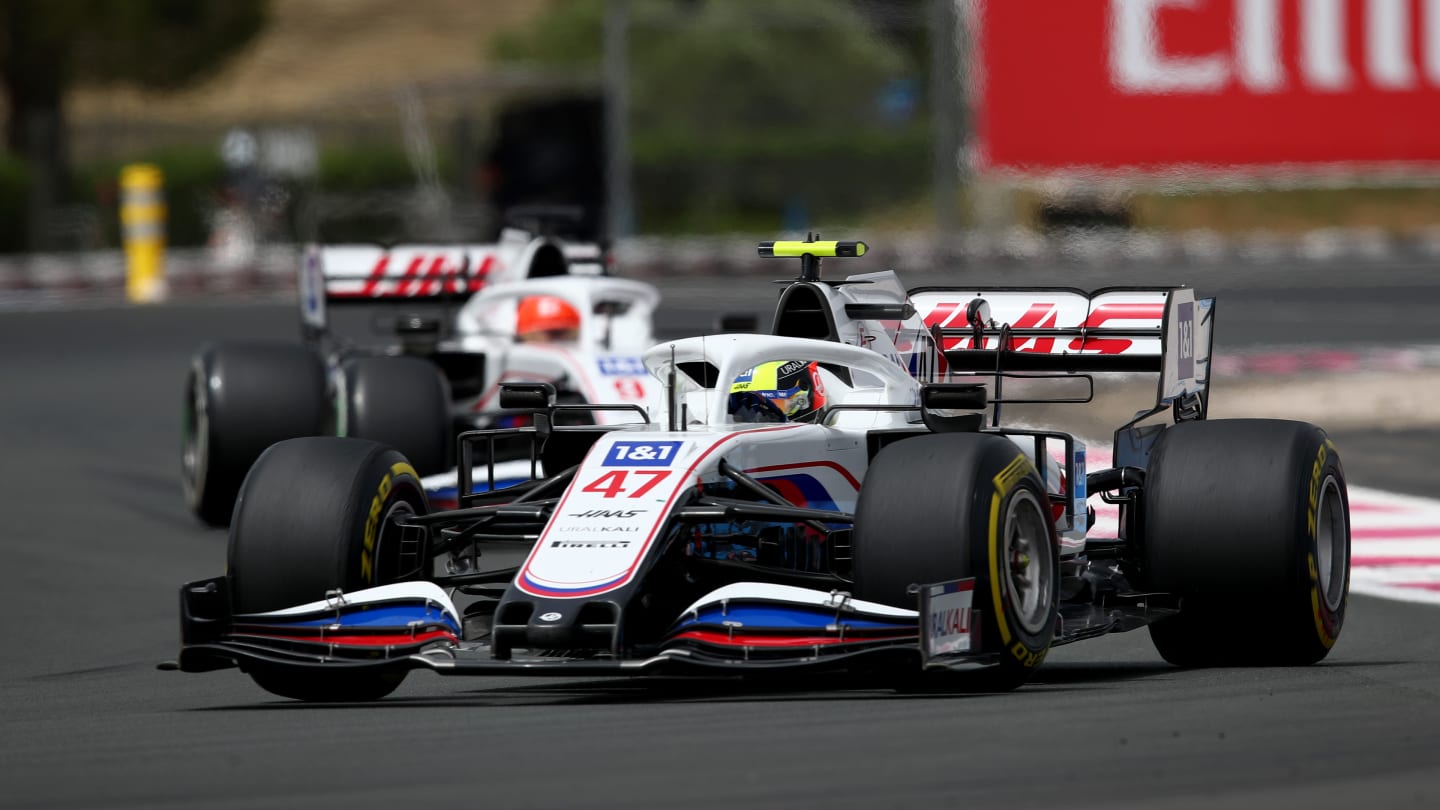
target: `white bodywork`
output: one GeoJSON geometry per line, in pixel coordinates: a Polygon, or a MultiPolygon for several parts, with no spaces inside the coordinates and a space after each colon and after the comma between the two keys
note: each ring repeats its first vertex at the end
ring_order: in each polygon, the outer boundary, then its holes
{"type": "MultiPolygon", "coordinates": [[[[820,362],[823,384],[831,402],[849,404],[918,405],[920,383],[892,360],[870,350],[842,343],[757,335],[718,335],[685,339],[656,345],[644,354],[644,364],[660,380],[668,380],[672,361],[682,369],[689,363],[707,363],[715,367],[720,385],[707,388],[682,371],[677,374],[677,407],[683,407],[683,423],[706,425],[729,424],[727,406],[731,382],[749,369],[770,361],[801,360],[820,362]],[[843,383],[835,372],[825,369],[826,364],[849,369],[853,384],[843,383]]],[[[838,412],[830,423],[836,426],[867,429],[917,423],[919,415],[884,411],[838,412]]],[[[669,402],[660,402],[654,422],[668,424],[669,402]]]]}
{"type": "Polygon", "coordinates": [[[409,299],[422,300],[444,296],[461,296],[480,291],[488,284],[526,279],[541,250],[555,246],[564,257],[567,272],[572,275],[603,275],[604,254],[596,244],[555,243],[522,231],[507,228],[495,244],[404,244],[389,248],[376,244],[306,245],[299,274],[302,322],[310,329],[323,330],[327,322],[327,299],[380,302],[409,299]]]}
{"type": "MultiPolygon", "coordinates": [[[[560,276],[493,284],[474,295],[457,315],[455,337],[441,344],[442,350],[486,355],[488,359],[482,393],[469,401],[457,403],[459,409],[477,414],[495,410],[499,386],[502,382],[550,382],[562,391],[573,391],[590,403],[651,405],[657,398],[660,389],[641,361],[641,352],[653,343],[652,320],[661,296],[652,285],[632,280],[597,276],[560,276]],[[523,299],[540,294],[563,299],[581,314],[580,339],[572,344],[524,344],[515,341],[517,307],[523,299]]],[[[594,416],[599,424],[634,422],[637,416],[623,412],[597,411],[594,416]]]]}
{"type": "Polygon", "coordinates": [[[919,383],[891,360],[862,348],[839,343],[755,335],[723,335],[683,339],[657,345],[644,354],[645,365],[658,381],[670,379],[672,360],[681,370],[691,363],[707,363],[718,369],[717,384],[708,387],[678,370],[676,408],[684,412],[684,430],[668,431],[669,405],[661,404],[650,427],[606,433],[592,448],[516,579],[521,591],[548,598],[585,598],[622,588],[637,576],[680,494],[696,485],[720,480],[718,466],[721,459],[767,484],[782,482],[807,505],[853,513],[868,460],[866,434],[873,428],[914,426],[916,411],[842,411],[831,424],[734,424],[727,411],[730,382],[746,370],[766,362],[800,358],[847,367],[857,383],[849,386],[828,371],[824,384],[831,402],[912,405],[918,402],[919,383]]]}
{"type": "MultiPolygon", "coordinates": [[[[598,245],[560,243],[508,228],[496,244],[443,245],[407,244],[390,248],[361,244],[308,247],[300,272],[302,319],[312,329],[326,328],[326,301],[393,303],[406,300],[422,303],[445,297],[466,299],[455,318],[451,337],[439,344],[440,351],[484,355],[486,360],[480,395],[454,403],[460,415],[482,415],[499,409],[496,400],[500,382],[549,382],[592,403],[648,404],[656,394],[653,378],[644,371],[639,354],[653,342],[652,318],[661,296],[651,284],[604,276],[603,255],[598,245]],[[571,344],[528,345],[516,342],[516,311],[521,299],[536,295],[557,296],[581,312],[581,336],[571,344]],[[566,274],[530,277],[541,251],[558,250],[564,258],[566,274]]],[[[595,414],[601,425],[635,420],[634,416],[602,411],[595,414]]]]}
{"type": "MultiPolygon", "coordinates": [[[[715,335],[660,343],[643,352],[643,364],[649,375],[650,425],[603,435],[591,450],[516,580],[521,591],[549,598],[586,598],[623,587],[636,577],[680,493],[699,484],[718,482],[720,458],[764,482],[789,481],[796,505],[853,511],[868,464],[867,433],[877,429],[914,429],[921,421],[918,409],[923,382],[974,381],[974,376],[950,373],[932,338],[931,326],[964,326],[966,304],[981,297],[992,306],[987,333],[1005,323],[1018,328],[1052,329],[1117,327],[1140,333],[1123,339],[1101,334],[1013,336],[1010,350],[1046,354],[1120,354],[1152,358],[1162,374],[1161,401],[1199,390],[1208,374],[1210,300],[1196,300],[1191,290],[1117,291],[1092,296],[1065,290],[1021,291],[937,290],[908,295],[892,271],[852,276],[842,285],[812,284],[826,303],[838,341],[763,335],[715,335]],[[836,410],[817,424],[736,424],[727,411],[731,381],[764,362],[792,360],[816,361],[829,404],[889,406],[889,410],[836,410]],[[859,305],[891,305],[886,318],[852,317],[865,311],[859,305]],[[664,389],[674,379],[673,395],[664,389]]],[[[1056,509],[1061,556],[1080,554],[1086,541],[1085,444],[1075,439],[1071,458],[1055,457],[1062,444],[1052,441],[1042,459],[1033,436],[1010,435],[1018,449],[1037,463],[1052,497],[1068,493],[1068,504],[1056,509]],[[1066,462],[1073,466],[1076,481],[1062,480],[1066,462]]],[[[970,346],[971,337],[944,337],[945,348],[996,348],[998,338],[987,338],[984,346],[970,346]]]]}

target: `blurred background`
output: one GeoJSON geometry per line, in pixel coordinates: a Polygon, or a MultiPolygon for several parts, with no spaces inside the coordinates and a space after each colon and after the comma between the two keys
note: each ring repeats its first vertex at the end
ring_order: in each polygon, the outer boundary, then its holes
{"type": "Polygon", "coordinates": [[[295,265],[295,245],[310,241],[491,240],[512,205],[555,202],[584,208],[575,236],[614,241],[621,264],[637,271],[748,267],[751,237],[818,230],[887,246],[898,267],[979,260],[1224,261],[1440,253],[1440,25],[1418,0],[1118,0],[1062,3],[1032,0],[197,0],[9,0],[0,6],[0,74],[4,93],[4,151],[0,153],[0,283],[4,289],[115,284],[121,278],[121,168],[141,162],[160,169],[167,261],[181,290],[212,278],[285,280],[295,265]]]}
{"type": "MultiPolygon", "coordinates": [[[[1440,337],[1440,0],[0,0],[0,568],[3,573],[0,684],[0,806],[394,806],[397,800],[641,808],[881,807],[1330,808],[1440,806],[1440,647],[1433,608],[1388,599],[1440,603],[1440,337]],[[1012,695],[823,694],[795,685],[664,688],[646,683],[409,680],[388,710],[267,703],[240,673],[185,679],[153,668],[176,654],[176,586],[224,570],[226,532],[202,528],[185,507],[178,476],[193,353],[209,341],[300,345],[295,273],[306,242],[490,241],[517,204],[579,206],[569,237],[612,242],[617,274],[645,277],[663,292],[654,332],[667,339],[711,329],[719,312],[771,312],[788,264],[757,260],[755,242],[816,232],[870,243],[865,259],[826,262],[827,275],[896,268],[907,285],[1189,285],[1218,299],[1211,415],[1307,419],[1325,427],[1342,453],[1356,517],[1346,632],[1326,666],[1184,673],[1164,664],[1140,632],[1057,649],[1033,686],[1012,695]],[[127,284],[127,260],[164,267],[160,284],[127,284]]],[[[1114,427],[1154,399],[1153,380],[1124,379],[1054,422],[1103,449],[1114,427]]]]}

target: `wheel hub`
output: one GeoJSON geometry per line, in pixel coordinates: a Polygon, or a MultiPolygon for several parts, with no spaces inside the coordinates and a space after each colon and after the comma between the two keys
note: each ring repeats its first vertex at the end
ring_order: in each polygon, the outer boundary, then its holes
{"type": "Polygon", "coordinates": [[[1024,576],[1031,562],[1029,554],[1024,552],[1018,552],[1012,556],[1011,567],[1012,573],[1018,576],[1024,576]]]}

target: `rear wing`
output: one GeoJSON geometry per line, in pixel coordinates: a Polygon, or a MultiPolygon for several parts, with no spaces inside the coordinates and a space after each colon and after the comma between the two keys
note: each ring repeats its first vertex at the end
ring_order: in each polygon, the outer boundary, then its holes
{"type": "Polygon", "coordinates": [[[1013,288],[986,290],[929,287],[910,290],[910,300],[929,329],[940,356],[940,372],[987,374],[1017,372],[1080,373],[1103,372],[1158,372],[1157,408],[1208,389],[1213,338],[1214,298],[1196,298],[1192,288],[1107,288],[1091,293],[1071,288],[1013,288]]]}
{"type": "Polygon", "coordinates": [[[603,250],[596,244],[565,244],[508,231],[497,244],[408,244],[391,247],[363,244],[307,246],[300,270],[302,321],[310,328],[325,329],[327,304],[387,304],[463,302],[490,283],[569,274],[603,275],[605,267],[603,250]]]}

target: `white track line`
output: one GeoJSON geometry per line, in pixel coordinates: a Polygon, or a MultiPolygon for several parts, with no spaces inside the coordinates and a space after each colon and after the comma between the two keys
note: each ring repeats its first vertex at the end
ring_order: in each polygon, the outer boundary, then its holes
{"type": "MultiPolygon", "coordinates": [[[[1351,513],[1352,551],[1351,592],[1395,600],[1440,605],[1440,500],[1399,494],[1353,485],[1348,488],[1351,513]]],[[[1116,536],[1119,507],[1108,505],[1095,496],[1090,503],[1096,510],[1096,523],[1091,532],[1095,536],[1116,536]]],[[[1106,468],[1111,462],[1110,447],[1092,446],[1086,449],[1088,467],[1091,471],[1106,468]]]]}

